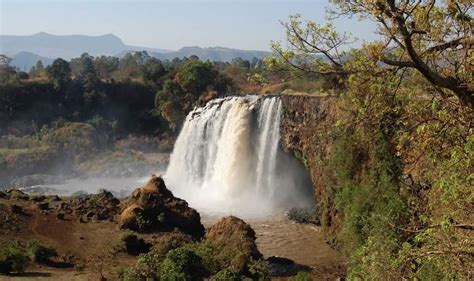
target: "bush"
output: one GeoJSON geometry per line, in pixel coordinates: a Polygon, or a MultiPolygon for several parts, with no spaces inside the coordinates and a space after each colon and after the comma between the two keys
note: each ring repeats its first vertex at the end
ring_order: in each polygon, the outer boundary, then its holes
{"type": "Polygon", "coordinates": [[[295,277],[294,278],[295,281],[309,281],[313,280],[310,275],[309,273],[303,271],[299,271],[295,277]]]}
{"type": "Polygon", "coordinates": [[[238,274],[227,269],[223,269],[216,274],[211,277],[211,280],[214,281],[240,281],[241,279],[238,274]]]}
{"type": "Polygon", "coordinates": [[[223,265],[217,258],[217,249],[208,241],[204,241],[197,243],[191,243],[184,246],[183,247],[188,249],[192,251],[201,258],[202,263],[208,272],[212,274],[218,273],[222,269],[223,265]]]}
{"type": "Polygon", "coordinates": [[[72,156],[78,156],[89,155],[92,153],[97,151],[103,141],[98,138],[96,131],[92,125],[84,123],[65,123],[55,128],[41,132],[43,133],[42,141],[54,147],[63,153],[67,153],[72,156]]]}
{"type": "Polygon", "coordinates": [[[204,267],[201,259],[196,253],[189,249],[183,247],[171,251],[167,254],[165,259],[162,264],[161,271],[161,280],[167,280],[171,281],[178,280],[194,280],[200,277],[205,277],[209,275],[207,271],[204,267]]]}
{"type": "Polygon", "coordinates": [[[116,273],[117,277],[121,280],[160,280],[160,270],[161,270],[163,261],[166,259],[168,252],[169,252],[182,246],[186,243],[189,243],[185,236],[181,236],[180,234],[177,234],[170,239],[166,241],[155,244],[149,252],[145,254],[141,254],[138,259],[137,264],[133,268],[121,269],[116,273]]]}
{"type": "Polygon", "coordinates": [[[174,237],[167,241],[155,244],[150,252],[139,256],[137,263],[133,268],[123,269],[117,272],[118,278],[122,280],[199,280],[212,276],[211,280],[268,280],[268,267],[267,262],[261,259],[251,259],[246,266],[247,270],[244,272],[234,265],[234,260],[239,259],[238,252],[225,249],[217,248],[208,241],[190,243],[186,240],[179,237],[174,237]]]}
{"type": "MultiPolygon", "coordinates": [[[[113,270],[115,277],[116,275],[118,279],[124,281],[129,281],[146,280],[145,278],[141,278],[141,276],[136,272],[135,268],[130,268],[118,267],[120,268],[116,268],[113,270]]],[[[157,280],[159,279],[148,278],[148,280],[157,280]]]]}
{"type": "Polygon", "coordinates": [[[270,280],[269,275],[268,262],[262,259],[257,259],[251,258],[249,263],[248,266],[248,270],[253,280],[257,280],[261,281],[266,280],[270,280]]]}
{"type": "Polygon", "coordinates": [[[27,256],[21,251],[16,244],[12,243],[7,244],[0,247],[0,274],[9,274],[16,273],[21,274],[24,272],[29,260],[27,256]]]}
{"type": "Polygon", "coordinates": [[[49,261],[51,257],[55,257],[59,255],[58,254],[57,252],[53,247],[42,245],[40,241],[36,240],[30,240],[27,245],[27,249],[32,260],[38,263],[45,263],[49,261]]]}

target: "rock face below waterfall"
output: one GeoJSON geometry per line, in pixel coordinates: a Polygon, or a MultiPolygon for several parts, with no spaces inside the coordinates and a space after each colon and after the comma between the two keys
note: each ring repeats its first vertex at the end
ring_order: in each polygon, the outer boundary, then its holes
{"type": "Polygon", "coordinates": [[[330,239],[334,239],[342,221],[336,211],[334,193],[325,174],[325,169],[329,168],[325,165],[328,161],[331,145],[333,141],[332,137],[329,133],[338,118],[339,109],[336,101],[336,97],[324,96],[298,96],[282,95],[281,98],[283,106],[283,113],[281,124],[282,147],[286,151],[291,152],[299,158],[309,171],[313,184],[315,199],[320,216],[319,220],[325,222],[323,225],[330,239]]]}
{"type": "Polygon", "coordinates": [[[147,184],[142,187],[135,190],[130,198],[124,202],[125,207],[120,216],[120,221],[121,227],[143,232],[156,231],[171,231],[175,228],[196,238],[203,237],[205,229],[201,223],[199,212],[189,207],[186,201],[173,196],[172,192],[168,190],[162,178],[153,175],[147,184]]]}

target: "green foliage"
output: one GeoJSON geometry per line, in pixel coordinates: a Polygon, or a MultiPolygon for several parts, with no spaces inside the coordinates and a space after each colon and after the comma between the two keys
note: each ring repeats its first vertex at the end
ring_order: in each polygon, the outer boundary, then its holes
{"type": "Polygon", "coordinates": [[[197,60],[191,60],[186,63],[179,69],[176,77],[178,82],[185,91],[195,96],[199,96],[206,88],[212,84],[217,75],[217,73],[210,62],[204,62],[197,60]]]}
{"type": "Polygon", "coordinates": [[[194,252],[198,256],[199,256],[203,265],[210,274],[215,274],[222,269],[222,263],[218,259],[216,255],[218,249],[208,241],[205,240],[197,243],[192,243],[184,245],[183,247],[188,249],[194,252]]]}
{"type": "Polygon", "coordinates": [[[9,274],[16,273],[21,274],[24,272],[29,260],[27,256],[21,250],[16,243],[12,242],[1,245],[0,250],[0,274],[9,274]]]}
{"type": "Polygon", "coordinates": [[[137,272],[136,272],[135,268],[130,268],[118,267],[120,268],[115,268],[113,271],[114,275],[120,280],[125,281],[129,281],[148,280],[159,280],[158,278],[154,279],[151,277],[147,278],[149,279],[144,278],[137,272]]]}
{"type": "Polygon", "coordinates": [[[60,58],[57,58],[51,65],[47,67],[46,71],[48,76],[50,80],[53,84],[56,89],[64,89],[64,87],[68,84],[70,80],[71,70],[70,64],[66,61],[60,58]]]}
{"type": "Polygon", "coordinates": [[[347,1],[335,0],[331,18],[348,15],[373,20],[382,35],[377,42],[367,43],[361,48],[340,52],[339,48],[352,42],[350,36],[336,31],[331,23],[321,24],[311,21],[303,21],[299,15],[291,16],[288,22],[283,23],[287,33],[288,50],[278,43],[272,45],[277,57],[268,58],[267,64],[271,69],[288,72],[291,78],[319,74],[327,83],[334,79],[340,98],[337,102],[341,110],[335,128],[328,134],[333,137],[328,146],[329,157],[323,163],[325,184],[319,199],[323,226],[343,248],[349,259],[349,279],[385,279],[389,276],[396,279],[437,280],[472,279],[472,273],[464,269],[473,267],[472,212],[473,189],[472,158],[472,131],[473,110],[472,75],[468,74],[472,46],[463,42],[471,40],[472,27],[465,23],[472,21],[472,1],[453,2],[347,1]]]}
{"type": "Polygon", "coordinates": [[[239,281],[241,280],[240,276],[236,273],[227,269],[224,269],[215,274],[210,278],[210,280],[215,281],[239,281]]]}
{"type": "Polygon", "coordinates": [[[157,83],[166,73],[166,71],[161,61],[155,58],[150,58],[150,59],[146,61],[142,67],[143,77],[145,81],[147,81],[157,83]]]}
{"type": "Polygon", "coordinates": [[[161,271],[161,280],[171,281],[180,280],[198,280],[207,275],[201,259],[196,253],[189,249],[183,247],[171,251],[167,253],[166,257],[162,264],[161,271]]]}
{"type": "Polygon", "coordinates": [[[262,259],[257,259],[251,258],[248,265],[248,271],[253,280],[257,280],[262,281],[270,280],[269,275],[268,262],[262,259]]]}
{"type": "Polygon", "coordinates": [[[101,56],[99,57],[95,57],[94,62],[94,67],[96,70],[99,77],[100,78],[105,79],[109,79],[116,70],[118,69],[119,65],[119,58],[115,57],[105,56],[101,56]]]}
{"type": "Polygon", "coordinates": [[[58,126],[57,128],[47,129],[42,132],[42,141],[62,152],[71,155],[75,155],[79,157],[85,157],[91,153],[98,150],[101,144],[103,144],[103,140],[99,139],[94,127],[85,123],[65,123],[58,126]]]}
{"type": "Polygon", "coordinates": [[[95,86],[99,79],[94,65],[93,58],[86,53],[83,53],[80,58],[80,64],[81,66],[79,76],[83,83],[87,91],[93,90],[95,86]]]}
{"type": "Polygon", "coordinates": [[[17,73],[15,69],[11,66],[9,65],[12,60],[12,59],[6,56],[7,55],[0,54],[0,83],[10,83],[15,81],[17,77],[17,73]]]}
{"type": "Polygon", "coordinates": [[[307,272],[303,271],[299,271],[296,276],[294,276],[293,280],[298,281],[309,281],[314,280],[310,277],[312,276],[307,272]]]}
{"type": "Polygon", "coordinates": [[[41,60],[38,60],[36,64],[30,69],[29,74],[29,75],[33,77],[37,77],[41,76],[45,73],[45,69],[43,64],[41,60]]]}
{"type": "Polygon", "coordinates": [[[157,92],[155,96],[155,106],[157,107],[161,107],[164,103],[183,98],[185,94],[183,89],[181,87],[176,81],[169,79],[164,82],[162,89],[157,92]]]}
{"type": "Polygon", "coordinates": [[[210,276],[212,280],[243,280],[250,278],[253,280],[268,280],[268,265],[266,261],[258,259],[250,259],[247,266],[247,270],[238,272],[231,261],[242,256],[237,255],[238,251],[233,251],[229,248],[223,249],[217,247],[209,241],[194,242],[184,241],[177,236],[165,241],[154,245],[150,252],[140,255],[136,265],[132,268],[126,269],[122,269],[117,276],[123,280],[201,280],[210,276]]]}
{"type": "Polygon", "coordinates": [[[140,231],[148,231],[153,225],[154,227],[154,221],[143,213],[144,212],[142,212],[137,215],[136,220],[139,232],[140,231]]]}
{"type": "Polygon", "coordinates": [[[155,244],[149,252],[144,254],[140,254],[139,258],[136,265],[132,268],[122,269],[116,274],[121,280],[160,280],[162,264],[165,259],[166,259],[168,252],[183,246],[187,241],[178,234],[165,241],[155,244]]]}
{"type": "Polygon", "coordinates": [[[30,240],[27,244],[27,250],[32,260],[38,263],[44,263],[48,262],[50,258],[55,257],[58,255],[57,251],[52,247],[43,245],[40,241],[36,240],[30,240]]]}

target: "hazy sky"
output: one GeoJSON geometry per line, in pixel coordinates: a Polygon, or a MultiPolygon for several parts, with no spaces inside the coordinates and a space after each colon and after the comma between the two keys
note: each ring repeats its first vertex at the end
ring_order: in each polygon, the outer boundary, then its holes
{"type": "MultiPolygon", "coordinates": [[[[0,35],[30,35],[40,31],[60,35],[71,34],[100,35],[110,33],[117,35],[128,45],[169,49],[177,49],[184,46],[197,46],[206,47],[219,46],[243,49],[268,50],[270,40],[284,40],[284,31],[279,21],[287,19],[289,15],[298,13],[307,19],[324,22],[324,13],[329,1],[317,0],[168,0],[149,1],[77,0],[52,1],[36,0],[0,0],[0,35]]],[[[373,25],[367,22],[363,23],[353,20],[343,20],[336,22],[338,30],[351,32],[359,38],[374,39],[373,25]]]]}

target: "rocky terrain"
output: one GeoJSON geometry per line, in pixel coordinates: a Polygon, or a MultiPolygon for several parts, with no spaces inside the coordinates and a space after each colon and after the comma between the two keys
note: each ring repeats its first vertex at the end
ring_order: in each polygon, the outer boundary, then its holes
{"type": "MultiPolygon", "coordinates": [[[[301,266],[289,259],[277,257],[269,257],[265,260],[256,243],[257,235],[253,228],[241,219],[232,216],[218,219],[206,230],[201,221],[200,213],[188,206],[185,200],[174,197],[161,177],[153,176],[144,186],[136,189],[130,197],[120,200],[105,190],[95,194],[64,197],[29,194],[15,189],[0,192],[0,271],[12,278],[34,278],[80,280],[144,280],[149,277],[154,281],[169,275],[170,280],[182,280],[210,278],[214,280],[231,280],[227,278],[287,278],[300,272],[311,271],[309,267],[301,266]],[[11,248],[25,256],[23,267],[16,269],[11,248]],[[189,268],[177,261],[193,264],[189,268]],[[172,275],[184,273],[185,279],[172,275]],[[37,261],[36,256],[44,257],[42,262],[37,261]],[[173,260],[174,255],[179,256],[178,260],[173,260]],[[30,245],[40,245],[32,249],[30,245]]],[[[326,272],[328,276],[335,277],[334,273],[326,272]]]]}

